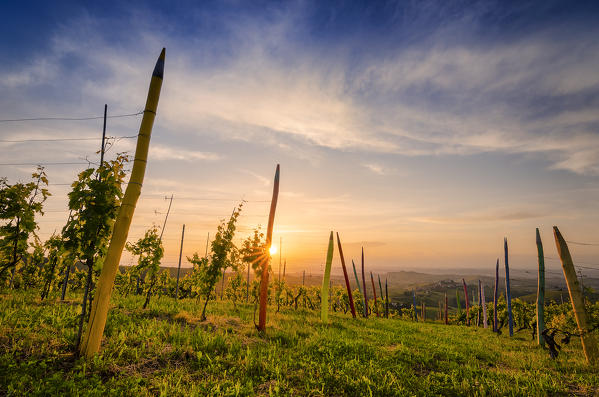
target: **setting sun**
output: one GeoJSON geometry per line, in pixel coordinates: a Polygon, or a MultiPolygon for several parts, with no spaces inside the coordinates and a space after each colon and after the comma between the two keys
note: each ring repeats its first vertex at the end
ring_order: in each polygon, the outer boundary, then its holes
{"type": "Polygon", "coordinates": [[[271,256],[277,253],[277,247],[274,245],[273,245],[269,248],[269,252],[271,256]]]}

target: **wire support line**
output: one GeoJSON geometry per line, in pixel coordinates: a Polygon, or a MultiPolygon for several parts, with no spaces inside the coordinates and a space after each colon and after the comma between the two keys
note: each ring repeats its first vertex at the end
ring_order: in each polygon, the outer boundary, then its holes
{"type": "Polygon", "coordinates": [[[589,246],[599,246],[599,243],[588,243],[580,242],[570,241],[566,241],[567,243],[576,245],[589,246]]]}
{"type": "Polygon", "coordinates": [[[29,166],[31,165],[35,166],[40,165],[38,166],[57,165],[87,165],[91,163],[89,162],[35,162],[31,163],[0,163],[0,166],[29,166]]]}
{"type": "MultiPolygon", "coordinates": [[[[83,137],[81,138],[52,138],[44,139],[46,138],[34,139],[8,140],[0,140],[0,143],[18,143],[39,142],[52,142],[75,141],[90,141],[95,140],[93,141],[101,140],[101,137],[83,137]]],[[[137,134],[132,136],[109,136],[105,138],[106,140],[110,139],[114,139],[118,141],[122,139],[130,139],[137,138],[137,134]]]]}
{"type": "MultiPolygon", "coordinates": [[[[34,121],[81,121],[102,119],[104,118],[103,114],[102,116],[78,117],[80,118],[70,117],[38,117],[32,118],[10,119],[0,119],[0,123],[11,122],[34,121]]],[[[137,116],[143,114],[143,110],[136,113],[124,114],[108,116],[105,118],[117,118],[130,117],[137,116]]]]}

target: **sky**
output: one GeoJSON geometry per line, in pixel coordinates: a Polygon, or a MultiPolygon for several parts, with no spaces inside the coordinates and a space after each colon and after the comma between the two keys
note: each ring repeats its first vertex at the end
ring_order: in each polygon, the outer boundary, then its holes
{"type": "MultiPolygon", "coordinates": [[[[14,2],[1,6],[6,19],[0,27],[0,119],[101,116],[106,103],[109,117],[143,111],[151,72],[162,47],[166,47],[165,73],[143,189],[128,238],[133,242],[153,225],[163,225],[170,195],[175,196],[164,232],[165,266],[177,265],[182,224],[186,225],[182,267],[190,266],[185,257],[205,250],[206,239],[241,200],[245,200],[236,241],[246,238],[257,225],[266,226],[276,163],[281,165],[281,184],[273,240],[277,246],[282,239],[282,254],[273,256],[274,264],[286,259],[288,272],[322,272],[330,230],[339,231],[347,261],[357,260],[364,246],[367,268],[376,271],[477,269],[492,271],[498,257],[503,258],[503,237],[509,238],[511,267],[534,272],[536,265],[535,227],[540,228],[550,269],[560,268],[551,227],[556,224],[569,242],[575,263],[599,267],[599,3],[544,1],[258,2],[69,2],[14,2]]],[[[0,122],[0,140],[63,138],[97,138],[84,141],[0,143],[0,173],[12,182],[27,180],[35,166],[6,164],[73,162],[80,164],[46,166],[52,194],[39,225],[42,240],[61,228],[66,219],[68,186],[89,160],[98,162],[102,119],[79,121],[40,121],[0,122]]],[[[108,119],[107,134],[116,138],[137,134],[141,115],[108,119]]],[[[117,139],[106,155],[134,150],[134,139],[117,139]]],[[[341,273],[337,251],[333,273],[341,273]]],[[[135,263],[126,253],[121,264],[135,263]]]]}

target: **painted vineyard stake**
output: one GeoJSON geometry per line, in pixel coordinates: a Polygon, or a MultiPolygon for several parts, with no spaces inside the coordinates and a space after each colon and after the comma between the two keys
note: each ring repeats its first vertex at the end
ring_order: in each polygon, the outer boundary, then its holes
{"type": "Polygon", "coordinates": [[[593,334],[589,332],[589,328],[588,315],[585,308],[583,298],[571,256],[566,242],[562,236],[558,228],[554,226],[554,233],[557,249],[561,260],[562,266],[568,289],[573,309],[580,335],[584,353],[588,363],[595,366],[599,361],[599,351],[596,338],[593,334]]]}
{"type": "Polygon", "coordinates": [[[456,289],[456,297],[457,313],[458,319],[461,315],[461,307],[459,295],[459,289],[456,289]]]}
{"type": "Polygon", "coordinates": [[[544,341],[542,333],[545,328],[544,323],[544,306],[545,284],[544,254],[542,243],[538,227],[536,229],[536,242],[538,254],[538,284],[536,308],[537,314],[537,341],[539,345],[544,345],[544,341]]]}
{"type": "Polygon", "coordinates": [[[498,332],[498,315],[497,311],[498,299],[499,277],[499,258],[497,258],[495,273],[494,297],[494,303],[493,301],[494,309],[493,328],[493,332],[498,332]]]}
{"type": "Polygon", "coordinates": [[[79,352],[87,358],[91,358],[94,354],[98,353],[108,314],[110,299],[121,256],[125,245],[137,201],[140,195],[146,168],[151,134],[158,104],[163,80],[165,57],[165,49],[163,48],[154,68],[152,75],[137,141],[133,166],[130,177],[114,226],[112,235],[98,282],[96,292],[92,303],[90,316],[87,329],[79,352]]]}
{"type": "Polygon", "coordinates": [[[178,262],[177,275],[176,284],[175,299],[178,299],[179,284],[180,278],[181,261],[182,257],[182,251],[184,239],[185,228],[185,224],[183,224],[180,248],[180,253],[178,262]]]}
{"type": "Polygon", "coordinates": [[[505,261],[506,283],[506,295],[508,315],[509,329],[509,334],[511,338],[513,335],[513,319],[511,303],[511,299],[510,282],[509,274],[508,251],[508,247],[507,238],[504,238],[504,245],[505,261]]]}
{"type": "Polygon", "coordinates": [[[466,322],[468,326],[470,325],[470,321],[469,312],[470,306],[469,302],[468,289],[464,279],[462,279],[463,283],[463,286],[465,294],[466,315],[466,322]]]}
{"type": "Polygon", "coordinates": [[[377,317],[380,317],[378,309],[377,298],[375,285],[373,275],[371,271],[370,273],[372,286],[374,299],[374,305],[375,313],[377,317]]]}
{"type": "Polygon", "coordinates": [[[361,265],[363,293],[364,313],[364,317],[367,318],[368,316],[368,305],[367,292],[365,279],[364,260],[364,251],[362,246],[361,259],[361,265]]]}
{"type": "Polygon", "coordinates": [[[276,209],[279,191],[280,169],[280,165],[277,164],[274,180],[273,188],[273,192],[269,214],[269,218],[268,222],[264,257],[262,261],[262,270],[260,284],[259,307],[259,322],[257,328],[260,331],[265,331],[266,323],[267,306],[268,296],[268,282],[269,274],[268,270],[271,258],[270,253],[270,249],[272,242],[272,236],[276,209]]]}
{"type": "Polygon", "coordinates": [[[422,306],[421,311],[421,318],[422,322],[425,322],[426,320],[426,308],[425,303],[426,302],[422,301],[421,306],[422,306]]]}
{"type": "Polygon", "coordinates": [[[359,280],[356,269],[355,264],[352,258],[352,265],[355,278],[358,289],[361,295],[363,296],[363,292],[362,289],[361,284],[359,281],[359,280]]]}
{"type": "Polygon", "coordinates": [[[333,236],[333,231],[331,231],[329,241],[326,259],[325,271],[322,284],[321,293],[321,322],[328,322],[329,299],[330,277],[332,261],[333,253],[334,249],[333,236]]]}
{"type": "MultiPolygon", "coordinates": [[[[345,281],[347,290],[350,307],[353,318],[356,318],[355,308],[351,288],[346,268],[342,247],[339,236],[339,233],[336,233],[337,239],[338,248],[340,256],[345,281]]],[[[354,269],[355,272],[355,266],[354,269]]]]}
{"type": "Polygon", "coordinates": [[[383,295],[384,297],[381,283],[380,275],[377,275],[378,279],[379,288],[380,294],[380,298],[382,302],[383,299],[383,295]]]}

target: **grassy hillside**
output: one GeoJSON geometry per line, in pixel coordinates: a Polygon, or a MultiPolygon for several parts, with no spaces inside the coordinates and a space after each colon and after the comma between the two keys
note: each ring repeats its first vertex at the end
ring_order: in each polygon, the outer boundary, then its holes
{"type": "Polygon", "coordinates": [[[0,294],[0,395],[49,395],[72,394],[95,395],[117,394],[126,395],[338,395],[531,395],[566,394],[592,395],[599,390],[599,368],[588,368],[585,363],[578,339],[564,347],[557,360],[551,360],[546,352],[530,341],[530,335],[498,336],[488,330],[430,323],[416,323],[395,319],[355,319],[331,312],[331,324],[322,325],[316,312],[288,310],[277,314],[270,310],[266,335],[260,335],[253,326],[253,307],[238,305],[236,309],[228,302],[210,302],[208,321],[199,322],[200,307],[195,300],[175,301],[169,298],[155,299],[147,310],[142,310],[143,297],[114,298],[101,355],[89,364],[71,354],[75,334],[76,295],[64,304],[54,301],[41,303],[35,295],[19,292],[0,294]]]}

